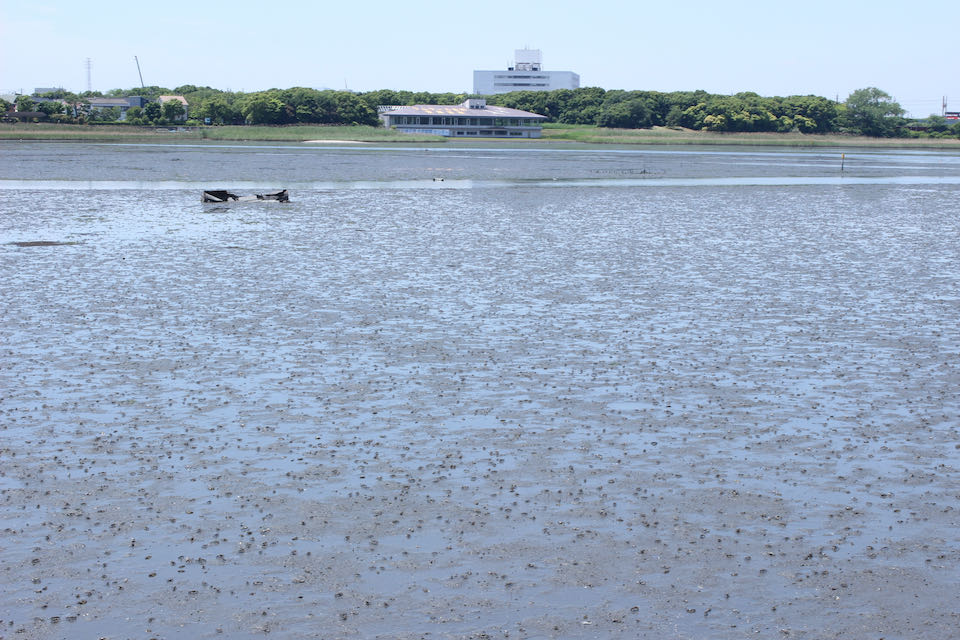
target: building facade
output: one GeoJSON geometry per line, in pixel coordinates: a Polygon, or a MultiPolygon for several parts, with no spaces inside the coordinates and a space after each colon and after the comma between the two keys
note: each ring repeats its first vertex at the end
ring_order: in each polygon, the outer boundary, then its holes
{"type": "Polygon", "coordinates": [[[99,98],[101,97],[90,98],[86,100],[92,110],[100,111],[111,108],[116,108],[119,112],[119,120],[122,121],[126,120],[127,112],[130,108],[136,106],[141,108],[148,102],[145,97],[137,96],[131,96],[124,98],[99,98]]]}
{"type": "Polygon", "coordinates": [[[382,106],[378,108],[378,114],[385,127],[402,132],[464,138],[477,137],[525,138],[540,138],[542,133],[542,124],[547,118],[541,115],[520,110],[488,105],[484,99],[470,99],[459,105],[382,106]]]}
{"type": "Polygon", "coordinates": [[[515,64],[504,70],[474,70],[473,93],[479,95],[491,95],[519,91],[550,91],[560,89],[576,89],[580,87],[580,76],[572,71],[543,71],[540,50],[521,49],[515,51],[515,64]]]}

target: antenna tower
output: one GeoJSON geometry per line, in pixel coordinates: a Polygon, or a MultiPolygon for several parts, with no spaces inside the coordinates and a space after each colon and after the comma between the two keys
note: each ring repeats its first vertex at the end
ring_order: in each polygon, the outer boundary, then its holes
{"type": "Polygon", "coordinates": [[[92,61],[90,58],[86,58],[85,63],[87,83],[87,91],[92,92],[91,70],[92,66],[92,61]]]}

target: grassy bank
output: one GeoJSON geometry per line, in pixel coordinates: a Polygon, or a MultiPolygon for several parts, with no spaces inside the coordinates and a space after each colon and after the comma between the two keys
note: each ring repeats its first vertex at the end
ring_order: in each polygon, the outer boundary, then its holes
{"type": "Polygon", "coordinates": [[[380,128],[365,126],[227,126],[179,128],[173,127],[138,127],[122,125],[98,125],[94,126],[35,123],[0,124],[0,140],[98,141],[103,142],[188,142],[208,140],[213,141],[304,142],[312,140],[366,142],[444,142],[444,138],[437,136],[403,134],[380,128]]]}
{"type": "Polygon", "coordinates": [[[303,142],[315,140],[329,141],[376,142],[444,142],[445,138],[438,136],[404,134],[392,130],[367,126],[324,126],[293,125],[289,126],[222,126],[201,128],[200,133],[204,139],[224,141],[274,141],[303,142]]]}
{"type": "MultiPolygon", "coordinates": [[[[0,140],[98,141],[103,142],[196,142],[204,141],[235,142],[305,142],[446,143],[454,140],[437,136],[403,134],[390,130],[366,126],[227,126],[180,128],[103,125],[96,126],[22,123],[18,124],[0,124],[0,140]]],[[[586,125],[546,124],[540,142],[566,142],[592,144],[642,145],[728,145],[818,147],[854,147],[960,149],[960,139],[873,138],[836,135],[814,135],[794,133],[718,133],[660,127],[649,129],[609,129],[586,125]]],[[[470,141],[494,144],[501,142],[537,142],[529,139],[514,140],[476,139],[470,141]]]]}
{"type": "Polygon", "coordinates": [[[594,144],[693,145],[738,145],[761,146],[828,147],[850,146],[855,147],[960,149],[960,139],[873,138],[857,136],[835,135],[816,135],[797,133],[718,133],[675,128],[657,127],[650,129],[610,129],[587,125],[572,125],[546,124],[543,130],[543,139],[594,144]]]}

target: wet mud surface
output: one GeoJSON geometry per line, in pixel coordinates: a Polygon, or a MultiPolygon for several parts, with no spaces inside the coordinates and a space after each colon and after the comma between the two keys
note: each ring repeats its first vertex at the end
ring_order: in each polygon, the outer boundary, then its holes
{"type": "Polygon", "coordinates": [[[960,626],[955,586],[960,582],[960,190],[955,156],[908,154],[846,159],[876,183],[757,185],[756,178],[833,176],[834,153],[675,154],[448,152],[438,159],[396,150],[184,149],[87,145],[5,145],[0,167],[0,638],[949,638],[960,626]],[[291,203],[200,204],[200,189],[239,184],[291,187],[291,203]],[[634,185],[637,170],[690,184],[634,185]],[[695,182],[709,176],[746,179],[723,187],[695,182]],[[601,174],[610,184],[582,185],[601,174]]]}

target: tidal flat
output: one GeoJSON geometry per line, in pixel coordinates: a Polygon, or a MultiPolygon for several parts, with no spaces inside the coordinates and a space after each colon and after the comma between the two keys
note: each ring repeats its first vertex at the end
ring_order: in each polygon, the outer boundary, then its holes
{"type": "Polygon", "coordinates": [[[0,142],[0,638],[326,638],[439,639],[508,638],[887,638],[943,640],[960,628],[960,242],[960,155],[947,152],[765,149],[416,146],[176,145],[0,142]],[[290,190],[291,203],[200,204],[205,189],[290,190]]]}

